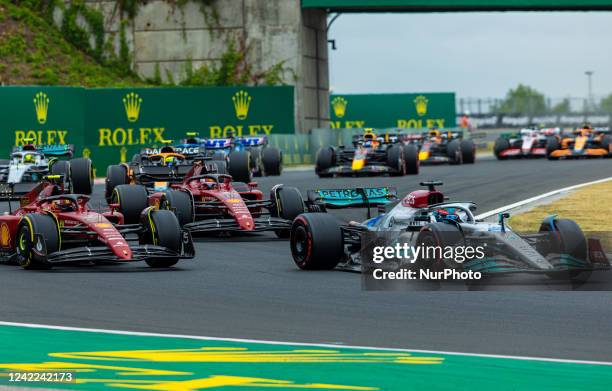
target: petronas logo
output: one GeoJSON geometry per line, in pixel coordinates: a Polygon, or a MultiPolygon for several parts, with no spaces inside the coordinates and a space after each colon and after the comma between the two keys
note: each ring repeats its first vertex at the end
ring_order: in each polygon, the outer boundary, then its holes
{"type": "Polygon", "coordinates": [[[335,97],[332,101],[332,106],[334,113],[337,118],[343,118],[346,112],[346,107],[347,109],[348,102],[345,98],[341,97],[335,97]]]}
{"type": "Polygon", "coordinates": [[[45,124],[47,120],[48,109],[50,101],[46,93],[42,92],[38,92],[35,96],[33,100],[37,117],[37,121],[41,124],[45,124]]]}
{"type": "Polygon", "coordinates": [[[137,93],[132,92],[127,94],[123,99],[124,106],[127,118],[129,122],[135,122],[138,120],[141,106],[143,100],[139,96],[137,93]]]}
{"type": "Polygon", "coordinates": [[[246,91],[242,90],[235,94],[232,98],[235,110],[236,117],[240,120],[243,120],[247,118],[250,105],[252,98],[246,91]]]}
{"type": "Polygon", "coordinates": [[[423,116],[427,113],[428,103],[428,99],[424,96],[420,95],[415,98],[414,101],[415,106],[418,116],[423,116]]]}

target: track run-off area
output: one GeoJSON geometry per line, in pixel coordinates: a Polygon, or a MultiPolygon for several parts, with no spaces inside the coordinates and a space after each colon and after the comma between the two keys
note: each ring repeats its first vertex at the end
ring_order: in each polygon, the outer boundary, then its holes
{"type": "MultiPolygon", "coordinates": [[[[520,289],[508,292],[363,292],[359,274],[336,271],[301,272],[293,263],[288,243],[267,233],[247,236],[195,238],[197,257],[167,270],[153,270],[142,264],[58,267],[50,271],[26,271],[12,265],[0,265],[0,321],[175,335],[171,337],[35,328],[0,323],[0,370],[47,370],[57,362],[57,369],[74,368],[78,378],[91,380],[78,384],[27,384],[38,387],[94,389],[106,386],[143,389],[174,390],[226,387],[230,389],[333,389],[364,390],[447,389],[451,385],[457,389],[608,389],[612,381],[612,350],[612,294],[608,292],[532,292],[520,289]],[[345,348],[350,345],[379,347],[375,350],[345,348]],[[231,340],[184,338],[179,335],[212,337],[231,340]],[[255,341],[291,341],[286,344],[260,344],[255,341]],[[467,356],[439,352],[464,352],[467,356]]],[[[266,192],[276,183],[299,187],[303,194],[309,189],[392,185],[402,196],[418,187],[418,182],[431,179],[444,181],[443,191],[453,200],[477,202],[480,213],[561,188],[612,176],[612,160],[549,161],[545,160],[498,161],[484,158],[473,165],[422,167],[420,176],[318,179],[312,170],[286,171],[282,176],[259,178],[260,188],[266,192]]],[[[344,219],[365,220],[365,210],[352,210],[339,213],[344,219]]],[[[96,186],[92,206],[102,202],[103,186],[96,186]]],[[[602,213],[610,213],[610,205],[602,205],[602,213]]]]}

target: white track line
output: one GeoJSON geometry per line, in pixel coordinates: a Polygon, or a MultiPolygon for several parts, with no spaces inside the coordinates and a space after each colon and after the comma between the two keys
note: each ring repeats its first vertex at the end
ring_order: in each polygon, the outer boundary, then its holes
{"type": "Polygon", "coordinates": [[[166,334],[102,329],[47,325],[35,324],[0,321],[0,326],[9,326],[44,329],[98,333],[121,335],[185,339],[247,343],[275,345],[289,345],[315,347],[321,347],[337,349],[360,349],[397,352],[418,353],[474,357],[531,361],[560,363],[593,365],[612,366],[612,362],[583,360],[561,359],[553,358],[489,354],[454,352],[413,349],[391,348],[382,348],[366,346],[343,345],[331,344],[294,342],[263,340],[232,338],[225,338],[201,336],[174,334],[166,334]]]}
{"type": "Polygon", "coordinates": [[[507,205],[501,207],[484,213],[477,216],[476,215],[476,219],[485,219],[489,217],[493,216],[499,213],[520,207],[536,201],[562,193],[580,188],[587,186],[601,183],[611,181],[612,177],[608,177],[603,179],[602,179],[581,184],[571,186],[556,190],[507,205]]]}

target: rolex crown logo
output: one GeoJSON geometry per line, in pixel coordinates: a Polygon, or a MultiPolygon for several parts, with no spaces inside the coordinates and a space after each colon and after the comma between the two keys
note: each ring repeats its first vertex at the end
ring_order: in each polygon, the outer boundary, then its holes
{"type": "Polygon", "coordinates": [[[423,116],[427,113],[428,99],[424,96],[420,95],[415,98],[414,101],[415,106],[418,116],[423,116]]]}
{"type": "Polygon", "coordinates": [[[235,94],[232,98],[235,110],[236,116],[239,120],[243,120],[247,118],[248,113],[250,104],[252,97],[245,91],[241,90],[235,94]]]}
{"type": "Polygon", "coordinates": [[[42,92],[38,92],[35,96],[33,100],[37,117],[37,121],[41,124],[45,124],[47,120],[48,109],[49,105],[49,99],[46,93],[42,92]]]}
{"type": "Polygon", "coordinates": [[[123,99],[124,106],[127,118],[129,122],[135,122],[138,120],[142,101],[138,94],[132,92],[127,94],[123,99]]]}
{"type": "Polygon", "coordinates": [[[339,118],[343,118],[346,112],[346,107],[347,109],[348,102],[345,98],[341,97],[335,97],[332,101],[332,106],[335,116],[339,118]]]}

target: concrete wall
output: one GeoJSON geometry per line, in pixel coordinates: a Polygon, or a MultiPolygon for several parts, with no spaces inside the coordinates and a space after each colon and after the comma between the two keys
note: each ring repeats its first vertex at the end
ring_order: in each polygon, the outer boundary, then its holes
{"type": "MultiPolygon", "coordinates": [[[[99,10],[104,14],[106,31],[118,51],[120,25],[124,19],[127,42],[133,53],[133,69],[143,77],[153,77],[158,65],[164,81],[171,77],[176,83],[184,78],[186,64],[190,59],[195,69],[204,64],[216,64],[227,49],[227,41],[245,42],[248,48],[248,59],[256,71],[263,71],[282,61],[289,71],[283,75],[284,83],[296,86],[296,128],[300,132],[307,132],[312,128],[329,126],[329,98],[328,55],[326,24],[327,14],[320,10],[301,10],[300,0],[215,0],[211,6],[203,7],[201,1],[191,1],[179,7],[166,0],[152,0],[140,6],[132,22],[120,16],[115,1],[87,0],[90,6],[99,10]],[[217,15],[213,17],[213,7],[217,15]]],[[[62,20],[59,15],[55,21],[62,20]]]]}

